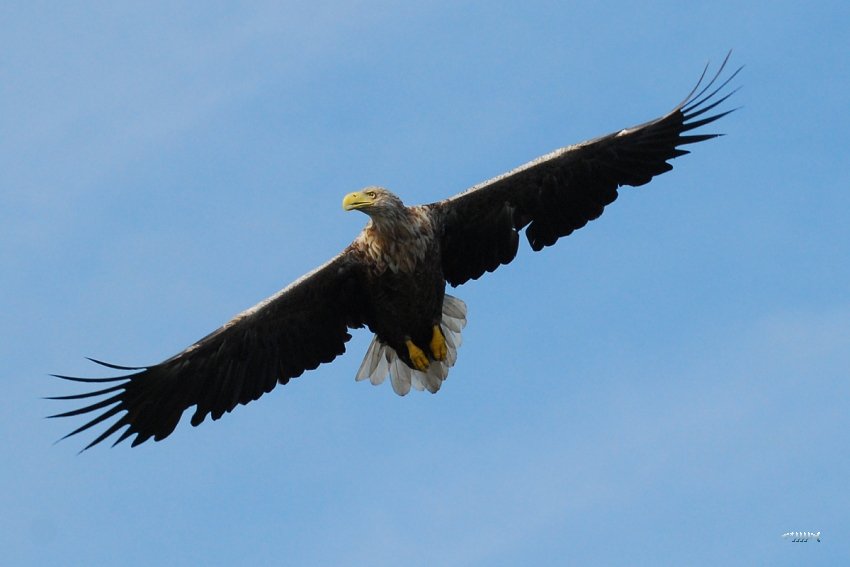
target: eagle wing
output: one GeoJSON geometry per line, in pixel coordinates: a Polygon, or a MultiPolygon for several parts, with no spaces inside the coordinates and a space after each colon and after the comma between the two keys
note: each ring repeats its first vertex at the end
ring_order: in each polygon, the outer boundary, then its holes
{"type": "Polygon", "coordinates": [[[136,434],[131,445],[136,446],[152,437],[158,442],[174,430],[186,408],[197,406],[190,423],[197,427],[209,413],[215,421],[238,404],[245,404],[272,390],[278,383],[283,384],[322,363],[329,362],[345,351],[345,344],[351,337],[347,328],[358,328],[367,324],[369,310],[363,288],[362,265],[350,247],[346,251],[266,300],[243,312],[215,331],[168,360],[149,367],[125,367],[94,361],[112,369],[138,371],[121,377],[99,378],[56,377],[84,383],[109,383],[109,387],[86,393],[49,399],[75,400],[109,396],[85,407],[49,417],[64,417],[96,413],[94,418],[66,436],[70,437],[122,413],[119,418],[84,449],[90,448],[127,426],[114,445],[136,434]]]}
{"type": "Polygon", "coordinates": [[[441,251],[444,277],[452,286],[458,286],[512,261],[518,251],[519,231],[526,226],[526,236],[533,250],[538,251],[600,216],[605,207],[617,198],[618,188],[624,185],[639,186],[647,183],[655,176],[673,169],[668,160],[689,153],[678,147],[716,137],[721,134],[683,135],[684,133],[717,120],[733,110],[698,118],[727,99],[735,90],[717,99],[718,94],[739,73],[740,68],[714,90],[706,94],[718,80],[728,60],[728,54],[716,75],[698,92],[707,71],[687,98],[668,114],[650,122],[552,152],[505,174],[471,188],[447,200],[431,205],[442,220],[443,232],[441,251]]]}

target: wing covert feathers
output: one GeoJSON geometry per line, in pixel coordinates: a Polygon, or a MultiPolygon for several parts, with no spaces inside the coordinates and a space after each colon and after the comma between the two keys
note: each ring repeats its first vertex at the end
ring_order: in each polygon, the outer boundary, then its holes
{"type": "Polygon", "coordinates": [[[624,185],[639,186],[647,183],[655,176],[673,169],[668,160],[690,153],[680,147],[717,137],[721,134],[685,134],[690,131],[718,120],[733,110],[706,115],[734,93],[722,94],[723,90],[738,73],[740,68],[718,85],[718,81],[728,61],[728,55],[714,77],[702,88],[705,72],[692,92],[681,104],[661,118],[589,141],[554,151],[516,169],[433,205],[443,219],[442,261],[445,279],[455,287],[512,261],[517,253],[520,229],[526,228],[526,236],[533,250],[538,251],[600,216],[606,207],[618,197],[618,188],[624,185]]]}

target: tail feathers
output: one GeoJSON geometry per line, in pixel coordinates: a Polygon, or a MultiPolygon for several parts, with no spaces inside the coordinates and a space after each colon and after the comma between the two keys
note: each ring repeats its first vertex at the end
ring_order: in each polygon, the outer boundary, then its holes
{"type": "Polygon", "coordinates": [[[442,361],[432,361],[427,371],[423,372],[410,367],[400,359],[394,349],[384,344],[375,335],[356,375],[357,382],[368,378],[374,386],[383,383],[389,373],[393,390],[399,395],[404,396],[413,388],[419,391],[427,390],[432,393],[436,393],[448,375],[450,367],[454,365],[457,359],[457,350],[462,344],[461,330],[465,327],[467,309],[464,301],[445,294],[443,304],[441,326],[447,347],[447,358],[442,361]]]}

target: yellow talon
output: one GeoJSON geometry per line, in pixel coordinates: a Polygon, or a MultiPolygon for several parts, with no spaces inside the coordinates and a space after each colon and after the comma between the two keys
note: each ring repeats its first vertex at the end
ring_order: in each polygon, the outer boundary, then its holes
{"type": "Polygon", "coordinates": [[[433,328],[433,336],[430,345],[430,347],[435,359],[441,361],[446,359],[447,351],[446,343],[439,326],[435,325],[433,328]]]}
{"type": "Polygon", "coordinates": [[[415,345],[409,338],[406,342],[410,358],[416,368],[417,369],[423,372],[427,371],[430,363],[424,352],[415,345]]]}

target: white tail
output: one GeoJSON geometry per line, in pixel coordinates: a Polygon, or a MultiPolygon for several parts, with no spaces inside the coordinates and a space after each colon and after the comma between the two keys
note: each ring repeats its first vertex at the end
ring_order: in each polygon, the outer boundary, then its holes
{"type": "Polygon", "coordinates": [[[378,385],[384,382],[389,372],[393,389],[400,396],[406,395],[412,387],[419,391],[427,390],[432,393],[436,393],[447,376],[450,368],[455,364],[457,357],[456,351],[462,342],[461,331],[466,324],[467,306],[462,300],[446,294],[443,302],[441,328],[446,342],[447,354],[444,361],[432,361],[426,373],[412,368],[399,359],[395,350],[384,344],[375,335],[356,375],[357,382],[368,378],[373,385],[378,385]]]}

